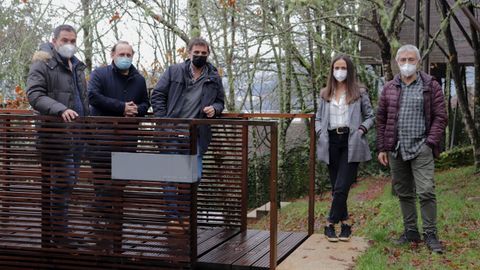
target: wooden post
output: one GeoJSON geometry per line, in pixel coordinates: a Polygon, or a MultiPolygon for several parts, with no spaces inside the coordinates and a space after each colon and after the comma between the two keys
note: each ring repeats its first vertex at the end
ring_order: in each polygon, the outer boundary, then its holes
{"type": "Polygon", "coordinates": [[[312,235],[314,231],[314,218],[315,196],[315,149],[316,143],[315,120],[315,116],[310,117],[310,141],[309,164],[309,194],[308,217],[308,235],[312,235]]]}
{"type": "Polygon", "coordinates": [[[189,232],[190,240],[190,261],[192,269],[196,269],[197,255],[197,197],[198,183],[192,183],[190,186],[191,198],[190,213],[189,224],[189,228],[190,234],[189,232]]]}
{"type": "Polygon", "coordinates": [[[241,176],[242,180],[241,187],[242,191],[241,202],[241,226],[240,228],[242,232],[247,231],[247,225],[248,191],[248,153],[248,125],[243,124],[242,127],[242,141],[241,139],[243,145],[242,150],[242,169],[241,176]]]}
{"type": "Polygon", "coordinates": [[[278,154],[278,127],[277,123],[273,123],[271,127],[271,144],[270,175],[270,269],[273,270],[276,268],[277,262],[277,237],[278,227],[277,198],[277,194],[278,154]]]}

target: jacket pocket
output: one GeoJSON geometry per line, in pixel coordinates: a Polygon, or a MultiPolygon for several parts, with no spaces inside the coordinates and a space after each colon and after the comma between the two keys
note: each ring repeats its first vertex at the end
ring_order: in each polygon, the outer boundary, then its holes
{"type": "Polygon", "coordinates": [[[329,142],[328,133],[326,130],[322,130],[317,136],[317,140],[316,145],[317,149],[317,159],[326,163],[329,164],[329,142]]]}
{"type": "Polygon", "coordinates": [[[371,155],[368,144],[367,138],[357,130],[353,131],[349,139],[349,145],[348,143],[349,151],[349,161],[352,162],[362,162],[371,159],[371,155]]]}

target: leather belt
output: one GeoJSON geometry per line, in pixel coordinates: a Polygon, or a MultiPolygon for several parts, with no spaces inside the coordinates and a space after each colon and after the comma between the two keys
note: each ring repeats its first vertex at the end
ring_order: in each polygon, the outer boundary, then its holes
{"type": "Polygon", "coordinates": [[[329,132],[334,133],[339,135],[349,133],[349,127],[337,127],[337,128],[330,130],[329,131],[329,132]]]}

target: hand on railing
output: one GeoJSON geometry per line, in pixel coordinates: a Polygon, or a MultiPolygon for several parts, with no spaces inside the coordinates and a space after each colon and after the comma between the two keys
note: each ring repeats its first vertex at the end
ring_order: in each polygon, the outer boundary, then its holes
{"type": "Polygon", "coordinates": [[[61,115],[62,118],[64,122],[71,122],[77,118],[79,116],[78,113],[73,110],[69,109],[66,109],[61,115]]]}

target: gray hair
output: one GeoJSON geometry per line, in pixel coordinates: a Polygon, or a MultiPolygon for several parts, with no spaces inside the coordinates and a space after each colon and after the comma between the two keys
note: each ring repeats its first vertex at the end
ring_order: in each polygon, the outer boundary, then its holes
{"type": "Polygon", "coordinates": [[[132,50],[132,54],[136,53],[135,52],[133,49],[133,46],[131,45],[126,41],[121,40],[119,41],[112,47],[111,52],[112,54],[115,53],[116,50],[118,45],[122,44],[130,46],[131,50],[132,50]]]}
{"type": "Polygon", "coordinates": [[[418,61],[421,62],[422,59],[418,48],[415,46],[410,44],[406,44],[406,45],[401,46],[397,51],[395,59],[396,60],[398,61],[400,54],[404,52],[415,52],[418,61]]]}

